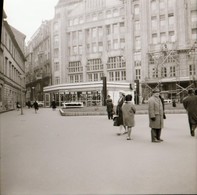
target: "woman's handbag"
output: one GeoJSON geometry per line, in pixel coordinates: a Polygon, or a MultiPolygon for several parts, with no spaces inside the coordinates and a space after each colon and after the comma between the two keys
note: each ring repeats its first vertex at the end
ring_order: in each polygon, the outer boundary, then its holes
{"type": "Polygon", "coordinates": [[[119,116],[117,115],[116,114],[113,118],[113,126],[119,126],[119,116]]]}

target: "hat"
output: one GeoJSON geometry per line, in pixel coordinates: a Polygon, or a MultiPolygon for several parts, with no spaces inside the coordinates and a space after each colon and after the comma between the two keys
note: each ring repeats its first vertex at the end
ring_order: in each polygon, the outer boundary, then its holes
{"type": "Polygon", "coordinates": [[[152,92],[155,93],[160,93],[160,90],[157,88],[155,88],[155,90],[154,88],[152,92]]]}

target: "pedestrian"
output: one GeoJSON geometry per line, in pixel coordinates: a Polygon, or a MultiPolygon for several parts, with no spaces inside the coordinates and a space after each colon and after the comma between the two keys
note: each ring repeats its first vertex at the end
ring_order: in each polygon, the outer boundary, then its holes
{"type": "Polygon", "coordinates": [[[188,92],[188,96],[183,99],[183,105],[187,112],[188,117],[188,121],[190,129],[190,132],[191,136],[195,136],[195,130],[197,126],[197,96],[195,95],[193,90],[191,89],[189,89],[188,92]]]}
{"type": "Polygon", "coordinates": [[[114,110],[114,106],[111,98],[109,94],[107,97],[106,104],[106,108],[109,121],[111,119],[113,119],[114,110]]]}
{"type": "Polygon", "coordinates": [[[53,100],[51,103],[51,106],[54,111],[56,108],[56,103],[54,99],[53,100]]]}
{"type": "Polygon", "coordinates": [[[118,121],[119,129],[119,133],[117,133],[117,135],[126,134],[127,134],[127,133],[126,129],[123,124],[123,120],[122,109],[121,109],[123,104],[125,100],[125,93],[124,91],[120,91],[119,94],[119,98],[116,109],[116,115],[118,115],[118,121]],[[124,131],[122,134],[122,132],[123,127],[124,127],[124,131]]]}
{"type": "Polygon", "coordinates": [[[39,108],[38,102],[35,100],[33,104],[34,110],[35,108],[35,112],[36,114],[39,108]]]}
{"type": "Polygon", "coordinates": [[[17,100],[16,104],[17,112],[19,110],[20,106],[19,102],[17,100]]]}
{"type": "Polygon", "coordinates": [[[125,102],[122,107],[123,119],[123,123],[124,125],[127,129],[128,134],[127,139],[127,140],[131,140],[131,131],[133,126],[134,128],[135,124],[134,116],[136,112],[136,109],[132,101],[132,95],[128,94],[130,95],[126,95],[125,100],[125,102]]]}
{"type": "Polygon", "coordinates": [[[161,131],[163,127],[163,107],[162,102],[159,96],[160,94],[160,92],[158,88],[157,88],[153,90],[153,93],[151,97],[149,98],[148,103],[149,122],[149,126],[151,129],[151,141],[157,143],[164,141],[160,138],[161,134],[161,131]]]}

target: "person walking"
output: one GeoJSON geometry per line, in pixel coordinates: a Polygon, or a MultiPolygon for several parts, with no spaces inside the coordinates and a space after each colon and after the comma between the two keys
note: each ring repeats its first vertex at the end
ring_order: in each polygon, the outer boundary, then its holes
{"type": "Polygon", "coordinates": [[[136,112],[136,109],[132,101],[132,95],[128,94],[130,95],[126,95],[125,100],[125,102],[122,107],[123,119],[123,123],[124,125],[127,129],[128,134],[127,139],[127,140],[131,140],[131,131],[133,126],[134,128],[135,124],[134,116],[136,112]]]}
{"type": "Polygon", "coordinates": [[[153,90],[153,93],[151,97],[149,98],[148,103],[149,122],[149,126],[151,129],[151,141],[157,143],[164,141],[160,138],[161,134],[161,131],[163,127],[163,115],[164,115],[162,102],[159,96],[160,94],[159,88],[158,90],[157,88],[153,90]]]}
{"type": "Polygon", "coordinates": [[[20,106],[19,102],[17,100],[16,104],[17,112],[19,110],[20,106]]]}
{"type": "Polygon", "coordinates": [[[111,98],[109,94],[107,97],[106,104],[108,117],[109,121],[111,119],[113,119],[114,106],[111,98]]]}
{"type": "Polygon", "coordinates": [[[195,95],[193,90],[191,89],[189,89],[188,92],[188,96],[183,99],[183,105],[187,112],[188,118],[188,120],[190,131],[191,136],[195,136],[195,130],[197,126],[197,96],[195,95]]]}
{"type": "Polygon", "coordinates": [[[53,100],[51,103],[51,106],[54,111],[56,108],[56,103],[54,99],[53,100]]]}
{"type": "Polygon", "coordinates": [[[126,128],[125,128],[123,124],[123,120],[122,109],[121,109],[123,104],[125,100],[125,92],[121,91],[119,93],[119,98],[116,109],[116,115],[118,115],[119,132],[120,133],[116,133],[118,134],[116,135],[127,134],[126,128]],[[123,134],[122,132],[123,126],[125,130],[123,134]]]}
{"type": "Polygon", "coordinates": [[[38,102],[35,100],[33,104],[34,110],[35,108],[35,112],[36,114],[39,108],[38,102]]]}

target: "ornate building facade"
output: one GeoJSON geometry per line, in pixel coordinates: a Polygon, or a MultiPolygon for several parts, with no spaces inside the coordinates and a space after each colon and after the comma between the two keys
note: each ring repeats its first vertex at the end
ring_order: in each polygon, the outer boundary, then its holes
{"type": "Polygon", "coordinates": [[[166,98],[177,99],[181,101],[188,89],[197,87],[197,66],[196,57],[197,49],[196,45],[197,33],[197,0],[99,0],[61,0],[56,4],[54,17],[51,22],[51,56],[52,86],[44,87],[45,99],[50,100],[51,95],[61,102],[69,99],[73,100],[90,97],[103,95],[103,90],[101,87],[95,88],[93,84],[102,83],[104,77],[107,81],[107,93],[116,99],[119,88],[128,91],[135,90],[135,98],[137,103],[142,102],[150,96],[153,88],[159,86],[165,99],[166,98]],[[83,85],[83,89],[76,85],[83,85]],[[91,89],[85,87],[93,85],[91,89]]]}

